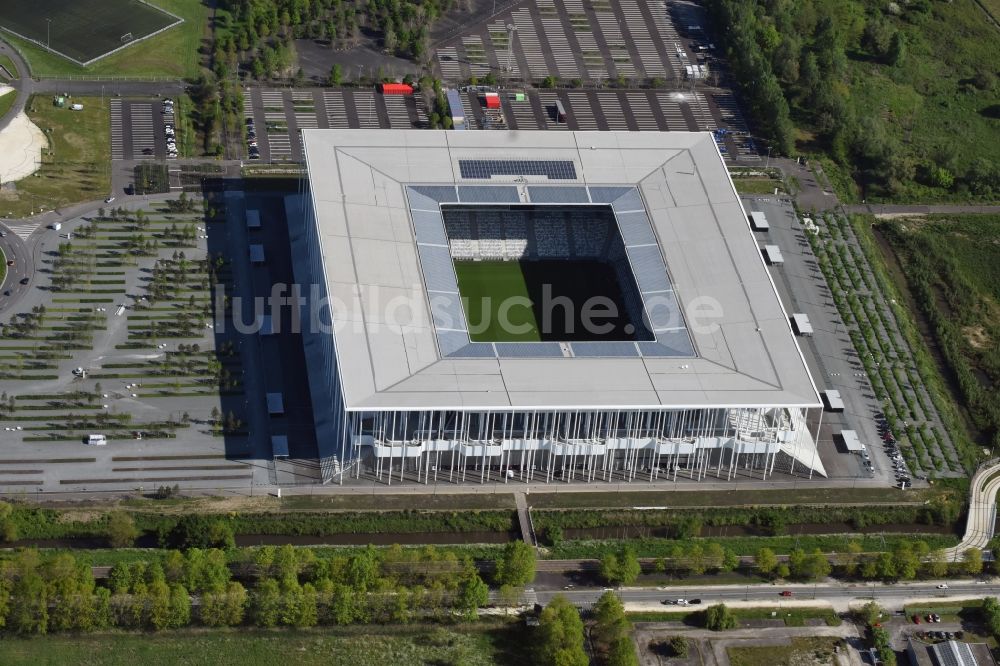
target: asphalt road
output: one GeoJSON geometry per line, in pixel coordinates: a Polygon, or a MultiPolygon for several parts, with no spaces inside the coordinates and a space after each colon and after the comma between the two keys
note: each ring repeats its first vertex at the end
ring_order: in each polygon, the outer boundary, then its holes
{"type": "Polygon", "coordinates": [[[25,278],[30,279],[32,265],[31,254],[25,242],[8,229],[0,225],[5,235],[0,238],[0,247],[5,257],[4,261],[14,260],[14,266],[7,266],[6,276],[0,288],[0,313],[17,302],[20,298],[32,285],[20,283],[25,278]]]}
{"type": "MultiPolygon", "coordinates": [[[[797,605],[808,605],[801,602],[828,603],[837,608],[845,608],[852,601],[865,602],[874,598],[882,606],[892,610],[900,608],[909,600],[930,599],[938,603],[946,603],[950,600],[997,595],[1000,591],[996,579],[987,582],[947,581],[948,589],[937,589],[938,581],[889,585],[880,583],[868,584],[830,583],[769,585],[683,586],[664,588],[618,588],[614,591],[625,604],[659,605],[663,611],[699,610],[709,605],[725,602],[768,602],[776,606],[793,602],[797,605]],[[663,600],[697,599],[703,602],[696,606],[664,605],[663,600]],[[790,597],[781,596],[781,591],[791,591],[790,597]]],[[[557,595],[563,595],[580,608],[594,604],[608,588],[541,589],[537,584],[534,589],[539,603],[546,604],[557,595]]]]}

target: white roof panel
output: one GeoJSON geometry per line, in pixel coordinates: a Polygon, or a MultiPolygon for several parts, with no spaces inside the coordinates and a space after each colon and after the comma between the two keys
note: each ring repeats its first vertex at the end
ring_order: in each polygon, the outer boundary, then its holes
{"type": "MultiPolygon", "coordinates": [[[[416,130],[306,130],[302,132],[310,181],[309,196],[321,243],[325,274],[312,278],[325,281],[333,301],[338,369],[347,409],[536,408],[626,406],[644,408],[687,406],[820,406],[820,401],[724,164],[709,133],[603,132],[455,132],[416,130]],[[425,186],[520,186],[516,176],[461,179],[458,160],[560,160],[572,162],[577,179],[551,179],[544,175],[525,177],[529,186],[589,188],[612,201],[637,187],[662,253],[672,290],[685,319],[694,348],[694,358],[649,357],[591,357],[509,358],[530,347],[504,346],[504,358],[495,358],[489,345],[475,348],[490,352],[490,358],[445,358],[438,346],[425,275],[420,265],[405,187],[419,189],[419,210],[442,199],[425,186]]],[[[631,207],[639,200],[629,193],[629,203],[616,208],[631,207]]],[[[442,262],[450,260],[442,244],[442,262]]],[[[645,350],[665,348],[643,343],[645,350]]]]}

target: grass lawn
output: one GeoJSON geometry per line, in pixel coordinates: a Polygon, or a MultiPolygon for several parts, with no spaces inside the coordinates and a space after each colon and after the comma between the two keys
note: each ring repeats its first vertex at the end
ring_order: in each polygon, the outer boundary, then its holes
{"type": "Polygon", "coordinates": [[[17,182],[16,192],[0,194],[0,216],[22,217],[43,207],[47,210],[77,202],[105,198],[110,190],[110,124],[107,98],[102,108],[99,98],[74,98],[73,102],[84,104],[84,110],[78,111],[55,107],[47,95],[38,95],[29,100],[27,111],[30,118],[49,137],[50,149],[43,150],[41,170],[17,182]]]}
{"type": "Polygon", "coordinates": [[[369,627],[329,628],[306,631],[212,630],[175,632],[156,634],[121,633],[75,636],[52,635],[39,639],[6,639],[0,643],[0,661],[6,665],[59,666],[66,664],[129,666],[139,663],[147,665],[202,664],[245,666],[286,663],[301,665],[383,666],[389,664],[466,664],[470,666],[518,662],[516,634],[524,631],[512,625],[494,625],[487,627],[433,628],[369,627]]]}
{"type": "MultiPolygon", "coordinates": [[[[12,60],[9,56],[4,54],[0,54],[0,66],[7,70],[13,77],[18,78],[19,73],[12,60]]],[[[0,75],[0,79],[4,78],[3,75],[0,75]]]]}
{"type": "MultiPolygon", "coordinates": [[[[729,608],[741,626],[750,620],[771,619],[780,619],[784,621],[785,626],[794,627],[805,626],[806,620],[815,619],[820,619],[828,626],[839,626],[842,622],[841,618],[830,608],[814,607],[779,608],[764,607],[760,608],[729,608]]],[[[635,622],[657,622],[680,621],[690,625],[698,625],[700,621],[701,611],[665,611],[663,612],[641,612],[628,614],[629,619],[635,622]]]]}
{"type": "Polygon", "coordinates": [[[833,649],[840,644],[842,650],[846,645],[843,639],[832,637],[804,637],[792,639],[789,645],[777,645],[762,647],[731,647],[727,648],[731,666],[790,666],[835,665],[839,663],[833,649]]]}
{"type": "Polygon", "coordinates": [[[18,49],[28,62],[34,76],[59,77],[73,75],[103,75],[183,78],[196,76],[199,69],[199,51],[202,39],[206,32],[210,4],[201,0],[156,0],[153,4],[184,19],[183,23],[160,34],[100,60],[89,67],[82,67],[29,42],[7,34],[3,36],[18,49]]]}
{"type": "Polygon", "coordinates": [[[984,6],[994,19],[1000,22],[1000,0],[980,0],[981,4],[984,6]]]}
{"type": "Polygon", "coordinates": [[[461,261],[454,264],[472,341],[500,341],[537,342],[541,339],[539,329],[531,303],[524,275],[518,262],[483,262],[461,261]],[[500,312],[503,307],[506,314],[501,317],[500,312]],[[502,325],[501,321],[509,322],[509,326],[502,325]]]}
{"type": "Polygon", "coordinates": [[[775,188],[779,188],[779,191],[784,192],[784,187],[780,181],[768,178],[744,178],[733,178],[733,182],[738,193],[743,194],[773,194],[775,188]]]}
{"type": "MultiPolygon", "coordinates": [[[[758,505],[847,504],[898,504],[901,500],[900,491],[896,489],[858,488],[846,493],[834,488],[801,488],[777,490],[723,490],[717,491],[699,490],[679,492],[649,491],[631,491],[600,493],[574,492],[542,493],[532,493],[529,498],[531,507],[541,509],[576,508],[654,507],[669,507],[674,508],[758,505]]],[[[939,492],[929,489],[908,491],[905,498],[906,503],[922,503],[939,492]]]]}
{"type": "Polygon", "coordinates": [[[2,285],[5,279],[6,273],[6,257],[2,249],[0,249],[0,285],[2,285]]]}
{"type": "Polygon", "coordinates": [[[0,96],[0,119],[3,119],[6,114],[8,113],[16,101],[18,94],[16,90],[12,90],[0,96]]]}
{"type": "Polygon", "coordinates": [[[480,342],[518,342],[635,339],[632,326],[628,319],[618,279],[613,268],[603,261],[460,261],[454,263],[472,340],[480,342]],[[584,319],[588,303],[595,303],[600,299],[601,313],[594,312],[593,323],[602,327],[611,327],[607,331],[587,330],[584,319]],[[604,315],[613,303],[615,315],[604,315]]]}
{"type": "Polygon", "coordinates": [[[382,495],[366,496],[357,495],[301,496],[286,496],[279,501],[282,510],[378,510],[384,511],[397,510],[474,510],[511,509],[515,507],[513,494],[502,492],[495,494],[382,495]]]}
{"type": "Polygon", "coordinates": [[[926,602],[922,604],[906,606],[904,610],[908,622],[912,622],[913,615],[920,615],[922,620],[929,614],[940,614],[943,622],[974,621],[980,623],[983,619],[981,609],[982,599],[948,603],[945,599],[939,605],[932,602],[926,602]]]}

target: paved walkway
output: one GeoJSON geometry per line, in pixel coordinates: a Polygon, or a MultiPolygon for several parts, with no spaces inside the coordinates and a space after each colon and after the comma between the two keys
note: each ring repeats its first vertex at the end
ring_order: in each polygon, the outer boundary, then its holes
{"type": "Polygon", "coordinates": [[[856,204],[842,206],[849,213],[865,213],[874,215],[881,218],[888,218],[904,216],[935,214],[1000,214],[1000,205],[960,204],[947,204],[933,205],[919,204],[905,205],[883,204],[856,204]]]}
{"type": "Polygon", "coordinates": [[[970,486],[969,512],[965,533],[961,543],[945,551],[948,561],[959,561],[967,550],[974,548],[985,549],[995,534],[997,511],[996,495],[1000,487],[1000,460],[994,459],[979,469],[973,477],[970,486]]]}
{"type": "Polygon", "coordinates": [[[9,56],[16,68],[16,72],[11,73],[18,77],[8,84],[16,90],[17,99],[6,115],[0,118],[0,131],[6,128],[10,121],[22,111],[33,89],[33,83],[29,75],[29,69],[27,64],[16,50],[0,39],[0,55],[9,56]]]}
{"type": "Polygon", "coordinates": [[[523,540],[530,546],[534,547],[537,545],[531,523],[525,493],[521,492],[514,492],[515,505],[517,509],[520,528],[523,540]]]}

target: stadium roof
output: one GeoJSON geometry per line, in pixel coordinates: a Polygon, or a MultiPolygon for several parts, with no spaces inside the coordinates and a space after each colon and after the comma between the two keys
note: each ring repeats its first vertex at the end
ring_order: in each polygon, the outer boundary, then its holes
{"type": "Polygon", "coordinates": [[[306,130],[302,133],[325,278],[336,322],[334,333],[341,381],[347,409],[580,409],[736,406],[821,406],[817,393],[724,164],[710,133],[496,131],[458,132],[415,130],[306,130]],[[494,201],[500,189],[520,203],[575,201],[614,188],[638,191],[675,299],[685,316],[691,348],[628,356],[617,352],[551,357],[493,354],[478,358],[448,355],[456,350],[442,348],[418,248],[420,220],[415,220],[415,193],[437,203],[448,199],[494,201]]]}

